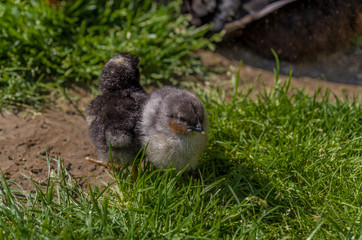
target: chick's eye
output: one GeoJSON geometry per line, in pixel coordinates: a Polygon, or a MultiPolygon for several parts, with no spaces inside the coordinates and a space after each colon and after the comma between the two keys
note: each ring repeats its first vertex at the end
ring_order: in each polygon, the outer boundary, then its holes
{"type": "Polygon", "coordinates": [[[171,115],[168,117],[175,119],[179,120],[179,121],[187,123],[187,120],[184,118],[180,116],[176,115],[171,115]]]}
{"type": "Polygon", "coordinates": [[[186,119],[182,118],[184,117],[179,117],[179,120],[183,122],[187,122],[186,119]]]}

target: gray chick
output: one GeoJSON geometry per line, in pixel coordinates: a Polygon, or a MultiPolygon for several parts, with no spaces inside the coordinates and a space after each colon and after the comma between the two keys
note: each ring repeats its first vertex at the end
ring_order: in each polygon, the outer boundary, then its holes
{"type": "Polygon", "coordinates": [[[206,113],[202,103],[196,96],[187,91],[169,87],[165,87],[152,93],[144,106],[140,124],[141,140],[142,146],[147,146],[146,153],[150,162],[159,168],[166,168],[171,166],[175,167],[178,171],[183,169],[189,163],[188,170],[193,170],[198,166],[199,160],[206,146],[208,138],[208,123],[206,113]]]}
{"type": "Polygon", "coordinates": [[[103,69],[100,81],[100,87],[101,95],[94,99],[87,108],[89,129],[89,135],[94,144],[99,157],[99,161],[88,158],[86,160],[102,165],[107,166],[110,161],[109,150],[109,144],[111,148],[112,157],[114,164],[126,166],[133,162],[134,159],[141,148],[141,144],[139,140],[139,135],[137,125],[140,119],[142,106],[147,98],[147,95],[140,84],[140,75],[138,66],[140,61],[138,57],[128,53],[122,53],[115,56],[108,61],[103,69]]]}

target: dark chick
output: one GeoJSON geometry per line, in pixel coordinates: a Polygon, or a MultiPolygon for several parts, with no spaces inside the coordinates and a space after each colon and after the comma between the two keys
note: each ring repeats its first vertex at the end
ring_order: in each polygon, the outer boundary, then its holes
{"type": "Polygon", "coordinates": [[[138,66],[140,61],[138,57],[127,53],[122,53],[115,56],[107,62],[103,69],[100,81],[100,87],[101,95],[92,101],[87,110],[89,127],[89,135],[94,144],[99,157],[99,161],[87,158],[87,160],[103,165],[108,165],[110,159],[109,146],[111,149],[113,163],[117,165],[121,165],[125,166],[131,164],[141,148],[137,124],[140,120],[142,107],[147,97],[143,89],[140,84],[140,75],[138,66]]]}

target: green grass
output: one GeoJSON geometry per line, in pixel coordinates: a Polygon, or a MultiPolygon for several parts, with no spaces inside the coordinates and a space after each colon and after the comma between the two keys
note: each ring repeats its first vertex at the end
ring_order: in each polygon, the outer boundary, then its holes
{"type": "Polygon", "coordinates": [[[200,73],[202,66],[197,56],[189,54],[200,48],[213,48],[212,42],[220,36],[209,39],[202,37],[208,28],[188,28],[188,17],[180,14],[180,1],[173,1],[169,4],[157,4],[151,0],[142,1],[132,0],[117,1],[89,0],[63,1],[58,8],[49,5],[47,0],[19,1],[5,0],[0,2],[0,107],[23,107],[42,108],[54,89],[61,89],[75,85],[88,86],[95,85],[100,76],[101,70],[107,60],[119,52],[126,51],[137,55],[141,58],[142,80],[144,85],[150,84],[175,83],[175,79],[182,75],[192,74],[196,72],[200,73]]]}
{"type": "Polygon", "coordinates": [[[68,174],[59,159],[57,171],[49,171],[49,182],[43,189],[35,183],[36,194],[13,189],[15,183],[7,182],[2,174],[0,189],[0,238],[53,239],[234,239],[361,239],[362,201],[362,109],[359,101],[348,102],[335,97],[335,102],[329,102],[330,93],[318,91],[311,97],[302,91],[289,90],[289,81],[279,84],[276,71],[276,82],[272,91],[266,91],[253,100],[249,95],[252,89],[245,96],[235,91],[231,99],[226,98],[222,91],[198,92],[208,111],[210,123],[210,140],[200,168],[201,178],[195,179],[169,169],[159,170],[139,170],[139,179],[133,184],[129,172],[115,171],[113,183],[99,183],[85,191],[68,174]]]}
{"type": "MultiPolygon", "coordinates": [[[[129,172],[113,171],[114,181],[109,183],[97,182],[93,188],[83,189],[67,172],[61,160],[47,157],[44,161],[59,163],[56,170],[49,169],[47,186],[41,186],[33,181],[35,192],[20,190],[15,183],[6,180],[4,174],[0,174],[0,239],[227,239],[362,239],[362,188],[362,109],[360,99],[349,101],[335,97],[335,102],[330,102],[331,93],[318,91],[311,97],[305,92],[289,88],[289,82],[278,83],[279,68],[277,60],[274,89],[262,93],[254,100],[250,96],[252,89],[244,96],[238,90],[239,78],[233,77],[234,91],[230,99],[226,93],[217,88],[207,92],[197,89],[208,113],[210,124],[210,140],[200,167],[200,179],[195,179],[169,169],[158,170],[140,169],[138,180],[133,184],[129,172]]],[[[129,51],[142,57],[142,78],[144,84],[162,84],[166,79],[172,82],[179,76],[201,71],[199,60],[188,54],[201,47],[213,47],[211,41],[201,37],[207,29],[187,28],[187,17],[178,15],[180,1],[162,6],[149,1],[67,1],[57,9],[47,5],[45,1],[5,1],[0,1],[0,67],[0,107],[43,107],[54,89],[62,89],[71,85],[94,86],[105,62],[118,51],[129,51]]]]}

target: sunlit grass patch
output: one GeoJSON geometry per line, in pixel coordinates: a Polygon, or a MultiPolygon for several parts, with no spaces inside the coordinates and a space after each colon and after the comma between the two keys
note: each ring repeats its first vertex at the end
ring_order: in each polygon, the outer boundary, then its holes
{"type": "Polygon", "coordinates": [[[159,4],[152,0],[142,1],[129,0],[125,1],[105,1],[93,0],[61,1],[60,6],[56,7],[48,4],[45,0],[33,1],[0,1],[0,26],[1,30],[0,39],[0,107],[18,107],[27,106],[39,108],[43,105],[48,94],[53,90],[60,89],[74,85],[86,86],[93,85],[97,82],[104,64],[113,56],[119,52],[130,52],[138,56],[142,59],[140,67],[143,85],[151,84],[174,83],[178,76],[201,72],[202,66],[198,57],[189,53],[201,48],[213,48],[213,42],[218,36],[209,39],[202,37],[209,27],[196,28],[188,26],[188,17],[180,14],[180,1],[173,1],[168,4],[159,4]]]}

